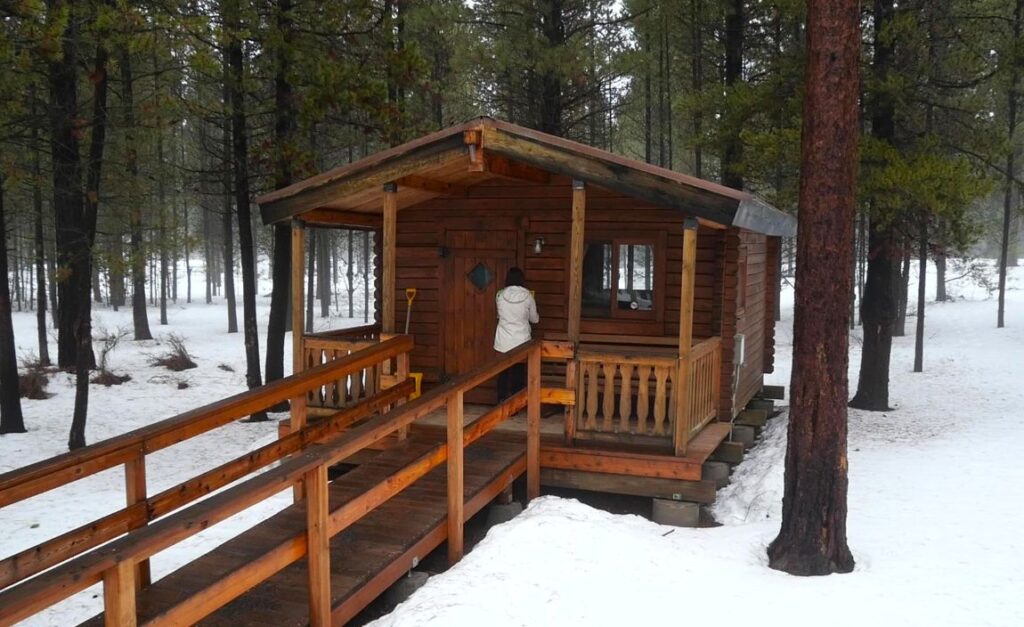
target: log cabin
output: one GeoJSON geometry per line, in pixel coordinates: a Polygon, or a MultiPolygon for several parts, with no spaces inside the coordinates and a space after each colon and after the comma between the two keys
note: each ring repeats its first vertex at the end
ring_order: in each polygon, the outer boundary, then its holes
{"type": "MultiPolygon", "coordinates": [[[[534,335],[550,342],[543,368],[543,402],[565,407],[556,419],[545,418],[541,446],[542,478],[545,484],[707,502],[714,492],[701,477],[701,465],[730,435],[731,421],[761,389],[774,361],[774,315],[781,237],[795,236],[796,221],[754,195],[496,119],[482,116],[322,173],[257,198],[265,224],[290,224],[292,231],[293,364],[295,373],[358,351],[405,331],[415,346],[396,372],[367,371],[307,395],[307,406],[294,411],[289,429],[306,425],[307,416],[327,415],[415,372],[426,390],[495,360],[496,295],[510,266],[522,267],[540,312],[534,335]],[[305,335],[302,316],[305,231],[310,228],[364,229],[375,232],[377,314],[373,325],[305,335]],[[416,290],[409,320],[406,294],[416,290]]],[[[482,409],[465,412],[470,421],[495,403],[493,387],[477,389],[466,400],[482,409]]],[[[424,427],[445,425],[442,417],[422,420],[424,427]]]]}
{"type": "Polygon", "coordinates": [[[762,388],[763,375],[773,369],[773,313],[781,237],[794,235],[795,221],[755,196],[490,118],[477,118],[259,197],[264,222],[291,225],[294,375],[93,445],[0,475],[0,508],[108,469],[124,466],[125,507],[0,560],[0,625],[12,624],[102,581],[104,612],[83,624],[344,624],[444,542],[451,564],[464,554],[464,522],[524,477],[526,499],[540,495],[542,485],[653,497],[655,508],[712,501],[716,484],[702,474],[707,457],[725,450],[735,416],[762,388]],[[378,302],[376,324],[315,334],[302,332],[306,229],[339,227],[375,231],[378,302]],[[285,401],[290,400],[291,420],[281,424],[281,438],[155,494],[147,494],[146,456],[285,401]],[[284,490],[292,490],[297,502],[157,581],[151,581],[151,556],[284,490]],[[534,339],[501,356],[492,351],[496,293],[509,266],[523,267],[541,315],[534,339]],[[496,404],[490,381],[511,365],[526,362],[528,388],[496,404]],[[359,467],[334,479],[328,471],[342,461],[359,467]],[[408,288],[417,290],[410,318],[403,298],[408,288]],[[423,376],[422,396],[412,400],[416,372],[423,376]],[[542,402],[557,410],[543,419],[542,402]]]}

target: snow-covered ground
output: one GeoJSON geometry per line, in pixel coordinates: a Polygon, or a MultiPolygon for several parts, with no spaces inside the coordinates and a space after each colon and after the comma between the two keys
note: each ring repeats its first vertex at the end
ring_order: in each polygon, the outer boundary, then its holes
{"type": "MultiPolygon", "coordinates": [[[[911,374],[913,335],[895,341],[891,399],[898,409],[886,414],[851,412],[849,539],[858,564],[854,574],[811,579],[789,577],[766,568],[764,548],[779,528],[786,416],[775,419],[719,498],[714,512],[724,526],[706,529],[673,529],[632,516],[615,516],[566,499],[540,498],[517,520],[495,528],[458,566],[437,577],[378,625],[600,625],[714,622],[792,625],[1024,625],[1023,548],[1016,529],[1024,518],[1024,458],[1015,450],[1024,437],[1024,425],[1015,415],[1024,404],[1024,270],[1013,271],[1006,329],[995,330],[995,301],[965,279],[951,286],[962,301],[929,305],[925,374],[911,374]]],[[[170,326],[159,327],[156,309],[149,310],[156,342],[124,342],[111,354],[111,369],[134,377],[121,387],[92,387],[88,440],[93,443],[245,389],[242,335],[227,335],[224,305],[200,301],[170,306],[170,326]],[[159,339],[171,331],[184,336],[199,368],[173,374],[148,363],[166,347],[159,339]]],[[[123,506],[123,474],[115,469],[0,511],[0,556],[6,556],[123,506]]],[[[152,494],[277,437],[273,423],[235,423],[148,457],[148,488],[152,494]]],[[[0,436],[0,473],[64,452],[73,401],[71,378],[61,373],[50,382],[51,399],[23,402],[28,434],[0,436]]],[[[161,576],[288,504],[284,493],[153,558],[154,576],[161,576]]],[[[31,625],[72,625],[100,611],[102,593],[95,587],[24,623],[31,625]]],[[[787,289],[778,334],[777,371],[768,381],[788,386],[793,292],[787,289]]],[[[14,314],[19,351],[26,357],[35,351],[34,313],[14,314]]],[[[95,328],[131,327],[130,311],[98,310],[95,328]]],[[[363,323],[361,318],[318,322],[318,329],[363,323]]],[[[852,337],[851,376],[859,363],[859,339],[852,337]]],[[[259,301],[260,329],[265,331],[266,287],[259,301]]]]}
{"type": "MultiPolygon", "coordinates": [[[[518,519],[495,528],[458,566],[436,577],[392,613],[375,623],[376,627],[443,626],[743,624],[750,625],[905,625],[1024,626],[1024,542],[1019,534],[1024,515],[1024,454],[1024,424],[1019,415],[1024,403],[1024,271],[1013,270],[1006,329],[995,330],[995,301],[964,281],[952,287],[965,300],[928,306],[924,374],[912,374],[913,334],[896,340],[893,352],[891,397],[897,409],[884,414],[850,411],[848,537],[858,565],[852,574],[815,578],[792,577],[767,568],[765,550],[780,526],[787,419],[784,415],[771,421],[761,440],[733,475],[733,483],[719,493],[714,512],[723,527],[674,530],[635,516],[612,515],[570,500],[546,497],[534,502],[518,519]]],[[[777,372],[768,381],[788,386],[793,291],[784,295],[784,319],[778,328],[777,372]]],[[[851,338],[851,376],[854,382],[861,352],[857,336],[851,338]]]]}

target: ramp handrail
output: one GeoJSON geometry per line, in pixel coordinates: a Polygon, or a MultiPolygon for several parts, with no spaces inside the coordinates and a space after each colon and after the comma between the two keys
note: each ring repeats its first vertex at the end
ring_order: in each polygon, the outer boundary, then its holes
{"type": "MultiPolygon", "coordinates": [[[[308,555],[311,625],[325,625],[331,622],[330,564],[329,539],[445,461],[448,466],[448,523],[449,558],[454,561],[461,557],[464,495],[463,450],[525,405],[528,409],[526,459],[528,498],[539,495],[540,404],[541,400],[540,373],[542,342],[535,339],[490,362],[380,416],[376,416],[327,441],[310,443],[274,468],[66,562],[34,578],[0,592],[0,623],[7,624],[21,620],[95,583],[103,581],[105,617],[107,625],[134,625],[136,621],[136,590],[140,585],[136,565],[157,553],[257,503],[300,484],[304,486],[307,514],[306,533],[251,567],[237,586],[224,585],[217,595],[207,595],[197,602],[181,604],[162,614],[153,624],[192,624],[303,556],[308,555]],[[328,500],[328,468],[444,406],[448,411],[447,441],[332,512],[328,500]],[[524,361],[528,363],[527,390],[514,395],[468,426],[462,425],[464,393],[490,379],[508,367],[524,361]]],[[[373,352],[373,347],[346,358],[357,364],[361,355],[373,352]]],[[[312,386],[317,368],[302,374],[312,386]]]]}

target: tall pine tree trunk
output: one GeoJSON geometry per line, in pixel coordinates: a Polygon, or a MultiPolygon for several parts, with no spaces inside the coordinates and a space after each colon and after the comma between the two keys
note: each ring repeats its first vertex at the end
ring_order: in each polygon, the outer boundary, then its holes
{"type": "MultiPolygon", "coordinates": [[[[243,312],[244,340],[247,366],[246,379],[248,388],[253,389],[262,385],[258,332],[256,316],[256,296],[255,253],[252,229],[247,161],[248,155],[247,133],[245,113],[244,64],[244,55],[241,37],[240,9],[236,0],[229,0],[224,3],[228,8],[222,11],[228,36],[227,54],[229,66],[228,87],[231,118],[232,158],[234,164],[235,202],[238,219],[239,247],[243,285],[243,312]]],[[[250,421],[262,421],[268,419],[264,411],[251,414],[250,421]]]]}
{"type": "MultiPolygon", "coordinates": [[[[38,126],[35,122],[32,126],[33,173],[32,194],[34,225],[34,248],[36,275],[36,297],[37,337],[39,365],[45,367],[51,365],[48,346],[46,311],[47,307],[47,291],[44,228],[44,207],[42,189],[41,149],[38,126]]],[[[34,119],[37,115],[37,100],[34,84],[30,90],[31,110],[34,119]]]]}
{"type": "Polygon", "coordinates": [[[59,14],[66,9],[70,14],[62,36],[62,54],[49,62],[48,73],[49,95],[49,118],[51,134],[51,162],[55,227],[55,255],[57,295],[58,365],[62,368],[74,368],[77,362],[77,327],[79,285],[84,283],[87,301],[90,273],[78,274],[82,263],[75,257],[88,253],[83,248],[81,224],[83,212],[82,175],[78,128],[77,71],[79,59],[79,16],[63,0],[49,0],[48,5],[48,20],[57,20],[59,14]]]}
{"type": "Polygon", "coordinates": [[[947,259],[944,252],[940,251],[935,255],[936,273],[936,302],[944,302],[948,300],[945,282],[946,282],[946,267],[947,259]]]}
{"type": "MultiPolygon", "coordinates": [[[[107,120],[107,102],[108,82],[107,69],[108,55],[104,33],[100,33],[91,74],[93,86],[93,104],[88,165],[86,171],[85,206],[81,220],[73,273],[85,278],[91,275],[92,257],[91,252],[95,239],[107,120]]],[[[88,284],[82,280],[79,284],[76,337],[77,341],[76,368],[76,391],[74,408],[68,443],[69,449],[74,450],[86,446],[85,430],[88,413],[89,389],[89,371],[95,364],[92,348],[91,323],[91,306],[88,284]]]]}
{"type": "MultiPolygon", "coordinates": [[[[729,0],[726,10],[725,29],[725,68],[724,77],[726,89],[732,88],[742,80],[743,49],[744,43],[745,19],[744,0],[729,0]]],[[[723,185],[737,189],[743,189],[744,182],[741,170],[742,152],[742,142],[740,137],[741,125],[738,120],[733,119],[727,123],[725,144],[722,158],[721,179],[723,185]]]]}
{"type": "Polygon", "coordinates": [[[17,359],[12,317],[11,297],[8,274],[7,226],[5,208],[5,176],[0,171],[0,434],[26,432],[20,400],[17,359]]]}
{"type": "MultiPolygon", "coordinates": [[[[1009,51],[1008,56],[1011,64],[1010,73],[1010,83],[1007,95],[1008,154],[1007,153],[1003,224],[999,267],[998,290],[997,328],[1003,328],[1005,324],[1005,300],[1007,267],[1010,260],[1011,236],[1011,224],[1015,218],[1013,205],[1016,149],[1015,140],[1017,121],[1017,110],[1020,93],[1021,65],[1020,55],[1009,51]]],[[[1024,25],[1024,0],[1016,0],[1012,27],[1014,36],[1012,42],[1020,42],[1024,25]]]]}
{"type": "Polygon", "coordinates": [[[231,72],[227,53],[224,54],[224,76],[225,84],[224,95],[225,115],[222,132],[222,158],[223,204],[222,209],[223,289],[227,306],[228,326],[228,333],[238,333],[237,311],[234,284],[233,210],[232,203],[232,165],[231,160],[232,150],[230,102],[230,88],[231,72]]]}
{"type": "Polygon", "coordinates": [[[132,280],[132,304],[134,340],[152,340],[148,319],[146,297],[146,254],[143,248],[143,230],[141,200],[137,192],[139,179],[138,156],[135,138],[134,109],[133,98],[133,78],[130,52],[126,46],[122,46],[120,57],[120,65],[122,88],[123,123],[125,128],[127,183],[126,188],[129,207],[129,232],[130,261],[132,280]]]}
{"type": "Polygon", "coordinates": [[[806,94],[804,102],[798,248],[790,418],[785,466],[783,517],[780,533],[768,547],[769,566],[796,575],[819,575],[853,571],[854,561],[846,540],[848,471],[847,432],[848,303],[852,290],[857,165],[858,117],[859,9],[857,0],[810,0],[808,16],[806,94]]]}
{"type": "Polygon", "coordinates": [[[919,263],[917,305],[916,324],[914,372],[923,372],[923,355],[925,324],[927,264],[928,256],[928,221],[927,214],[922,211],[920,222],[919,251],[919,263]]]}
{"type": "MultiPolygon", "coordinates": [[[[898,312],[899,290],[896,267],[893,262],[897,249],[894,230],[890,222],[873,215],[869,225],[867,274],[861,310],[863,329],[863,346],[857,391],[850,403],[851,407],[875,411],[889,410],[889,374],[893,332],[898,312]]],[[[895,12],[893,0],[874,0],[874,56],[872,70],[875,79],[882,85],[888,80],[894,56],[894,45],[888,33],[895,12]]],[[[871,104],[871,129],[873,138],[891,144],[895,135],[895,104],[890,94],[877,89],[871,104]]]]}
{"type": "MultiPolygon", "coordinates": [[[[295,107],[293,91],[289,76],[291,48],[293,40],[292,0],[278,0],[275,15],[278,45],[275,56],[277,65],[275,69],[275,118],[274,137],[276,154],[275,189],[280,189],[293,183],[293,170],[290,156],[295,134],[295,107]]],[[[266,379],[268,383],[284,377],[284,347],[287,328],[291,288],[291,229],[288,223],[273,226],[272,289],[268,324],[266,361],[266,379]]],[[[286,402],[274,408],[278,412],[288,410],[286,402]]]]}

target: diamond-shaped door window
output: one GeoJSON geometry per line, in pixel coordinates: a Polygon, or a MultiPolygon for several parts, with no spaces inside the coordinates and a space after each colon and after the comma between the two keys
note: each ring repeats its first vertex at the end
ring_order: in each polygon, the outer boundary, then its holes
{"type": "Polygon", "coordinates": [[[494,278],[494,274],[486,265],[481,262],[476,265],[467,275],[468,278],[479,291],[484,291],[494,278]]]}

